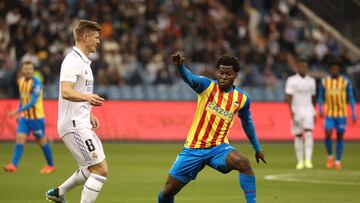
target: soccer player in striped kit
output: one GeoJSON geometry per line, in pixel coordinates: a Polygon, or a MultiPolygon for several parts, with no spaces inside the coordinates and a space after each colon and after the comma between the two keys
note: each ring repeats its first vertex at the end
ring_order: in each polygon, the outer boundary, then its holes
{"type": "Polygon", "coordinates": [[[9,172],[16,172],[21,158],[23,153],[23,148],[26,141],[26,137],[32,132],[41,147],[47,162],[47,165],[43,167],[40,171],[42,173],[51,173],[55,170],[52,153],[49,143],[45,135],[45,124],[43,104],[43,90],[41,82],[33,76],[34,70],[34,64],[30,61],[24,61],[21,65],[21,76],[18,80],[19,91],[20,95],[20,105],[19,109],[10,112],[10,116],[15,116],[19,117],[17,130],[16,133],[16,143],[13,155],[12,163],[8,164],[3,167],[4,171],[9,172]]]}
{"type": "Polygon", "coordinates": [[[198,101],[197,108],[191,128],[190,128],[184,148],[177,158],[170,171],[164,187],[158,194],[158,203],[170,203],[174,202],[174,196],[189,182],[195,179],[198,173],[207,165],[222,173],[227,173],[233,170],[239,171],[239,177],[240,185],[244,192],[247,203],[256,203],[256,195],[255,176],[248,159],[239,153],[235,148],[230,145],[227,137],[229,130],[233,124],[236,114],[240,117],[244,130],[254,149],[257,162],[261,159],[265,164],[264,156],[257,138],[254,125],[250,113],[250,99],[247,93],[233,85],[233,83],[239,71],[239,63],[237,57],[227,56],[222,56],[218,59],[216,64],[217,72],[217,80],[213,81],[208,78],[192,74],[184,65],[185,57],[178,55],[173,55],[171,58],[174,64],[178,69],[182,78],[198,95],[198,101]]]}
{"type": "Polygon", "coordinates": [[[323,103],[325,103],[324,110],[326,116],[325,119],[325,145],[327,152],[328,156],[326,166],[329,169],[334,167],[338,170],[342,169],[341,168],[341,161],[344,145],[343,136],[346,128],[347,120],[346,122],[347,113],[347,109],[346,105],[347,99],[351,105],[352,113],[352,119],[354,123],[356,119],[355,100],[353,94],[352,86],[350,81],[347,77],[340,75],[341,65],[339,62],[335,61],[331,63],[330,62],[329,67],[330,75],[322,79],[320,86],[318,100],[320,116],[323,117],[323,103]],[[334,128],[335,128],[337,133],[336,156],[336,161],[334,161],[333,153],[333,149],[331,135],[334,128]]]}

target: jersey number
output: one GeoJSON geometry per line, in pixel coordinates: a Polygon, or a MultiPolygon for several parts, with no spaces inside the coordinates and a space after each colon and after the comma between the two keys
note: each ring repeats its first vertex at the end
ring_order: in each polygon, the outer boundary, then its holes
{"type": "Polygon", "coordinates": [[[95,150],[95,146],[93,144],[91,139],[87,139],[89,140],[85,140],[85,144],[87,145],[89,151],[91,152],[95,150]]]}

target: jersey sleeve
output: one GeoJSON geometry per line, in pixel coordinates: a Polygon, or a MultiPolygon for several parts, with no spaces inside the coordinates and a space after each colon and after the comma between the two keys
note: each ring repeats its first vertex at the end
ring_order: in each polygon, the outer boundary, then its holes
{"type": "Polygon", "coordinates": [[[181,64],[178,68],[178,70],[182,78],[193,90],[199,94],[205,90],[207,88],[208,88],[211,83],[211,80],[203,76],[199,76],[192,73],[191,72],[184,64],[181,64]]]}
{"type": "Polygon", "coordinates": [[[75,83],[78,77],[81,73],[81,67],[77,66],[74,65],[74,61],[71,61],[70,58],[66,58],[62,64],[61,67],[60,78],[60,82],[66,81],[75,83]]]}
{"type": "Polygon", "coordinates": [[[251,116],[250,107],[250,98],[246,93],[247,99],[243,108],[239,110],[238,115],[238,116],[240,119],[245,133],[247,137],[252,145],[253,149],[257,152],[260,152],[261,150],[261,149],[256,133],[254,124],[251,116]]]}
{"type": "Polygon", "coordinates": [[[39,81],[35,80],[34,81],[32,88],[31,98],[30,101],[26,105],[22,106],[21,102],[20,105],[20,109],[19,107],[18,112],[21,112],[29,109],[35,105],[37,100],[38,100],[40,94],[42,89],[42,85],[39,81]]]}
{"type": "Polygon", "coordinates": [[[291,80],[289,77],[286,82],[285,89],[285,93],[289,95],[292,95],[294,92],[292,85],[291,80]]]}

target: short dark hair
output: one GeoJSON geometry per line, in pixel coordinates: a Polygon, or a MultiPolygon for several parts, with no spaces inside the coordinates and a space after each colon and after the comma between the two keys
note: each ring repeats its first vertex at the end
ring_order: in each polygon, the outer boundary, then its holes
{"type": "Polygon", "coordinates": [[[100,25],[96,22],[87,20],[80,20],[75,26],[73,30],[73,34],[75,39],[75,41],[79,41],[82,36],[87,32],[91,31],[95,31],[100,32],[102,29],[100,25]]]}
{"type": "Polygon", "coordinates": [[[237,57],[226,55],[224,55],[220,57],[217,60],[216,64],[216,68],[219,69],[220,65],[228,66],[232,66],[233,69],[237,74],[240,70],[240,65],[239,61],[237,57]]]}

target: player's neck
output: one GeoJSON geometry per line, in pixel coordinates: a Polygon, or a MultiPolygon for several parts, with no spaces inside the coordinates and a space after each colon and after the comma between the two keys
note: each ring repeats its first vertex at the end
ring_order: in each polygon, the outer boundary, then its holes
{"type": "Polygon", "coordinates": [[[87,58],[90,53],[90,51],[85,47],[87,46],[85,46],[80,43],[76,43],[75,46],[76,47],[83,52],[83,53],[87,58]]]}
{"type": "Polygon", "coordinates": [[[300,74],[299,72],[299,75],[303,78],[307,77],[306,76],[306,74],[300,74]]]}

